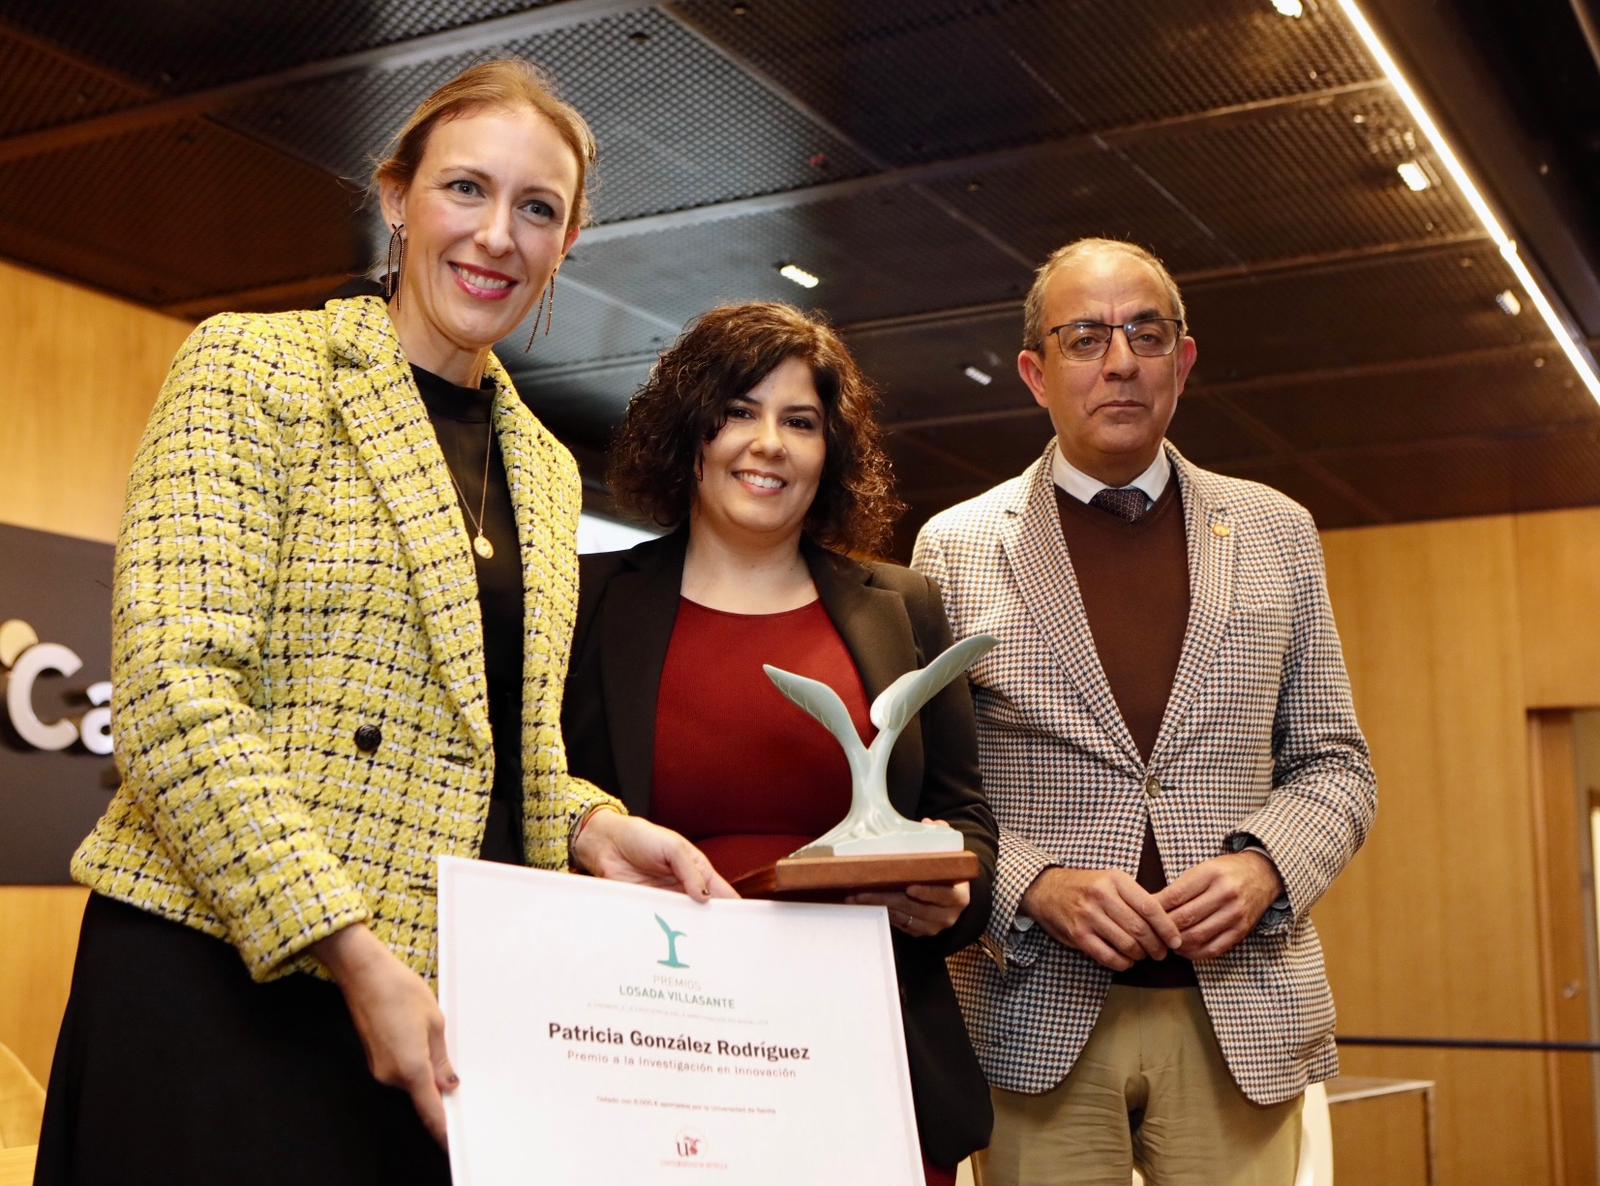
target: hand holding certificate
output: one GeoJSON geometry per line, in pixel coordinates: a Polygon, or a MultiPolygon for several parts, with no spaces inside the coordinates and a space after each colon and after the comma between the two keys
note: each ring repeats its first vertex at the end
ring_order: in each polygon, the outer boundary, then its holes
{"type": "Polygon", "coordinates": [[[882,911],[811,904],[740,901],[693,902],[678,893],[446,857],[440,875],[440,997],[460,1086],[448,1099],[452,1170],[457,1186],[714,1180],[771,1184],[853,1181],[919,1186],[922,1174],[889,933],[882,911]]]}

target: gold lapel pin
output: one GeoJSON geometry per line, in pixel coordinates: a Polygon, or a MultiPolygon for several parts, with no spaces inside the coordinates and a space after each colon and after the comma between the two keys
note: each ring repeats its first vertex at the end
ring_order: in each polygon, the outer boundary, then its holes
{"type": "Polygon", "coordinates": [[[1226,523],[1214,523],[1211,528],[1213,535],[1219,538],[1225,538],[1231,535],[1231,529],[1226,523]]]}

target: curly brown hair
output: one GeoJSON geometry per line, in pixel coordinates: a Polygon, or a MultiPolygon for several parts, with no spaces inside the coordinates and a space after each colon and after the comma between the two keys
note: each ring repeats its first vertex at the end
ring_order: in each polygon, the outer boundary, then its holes
{"type": "Polygon", "coordinates": [[[702,446],[716,436],[725,423],[731,400],[751,390],[789,357],[808,363],[825,413],[825,462],[817,494],[804,522],[804,532],[818,544],[839,551],[876,555],[887,544],[893,523],[905,507],[893,495],[892,467],[882,448],[875,391],[839,337],[826,322],[783,303],[763,302],[721,306],[697,317],[655,363],[648,378],[632,398],[611,447],[607,478],[619,506],[663,527],[675,527],[687,519],[696,491],[696,468],[702,446]]]}

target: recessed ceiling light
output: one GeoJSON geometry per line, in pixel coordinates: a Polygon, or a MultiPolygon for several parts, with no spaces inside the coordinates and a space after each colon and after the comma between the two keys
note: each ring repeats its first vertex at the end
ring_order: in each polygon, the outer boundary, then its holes
{"type": "Polygon", "coordinates": [[[1416,92],[1355,0],[1336,1],[1412,116],[1437,161],[1447,173],[1492,240],[1559,345],[1564,355],[1592,397],[1600,402],[1600,379],[1593,357],[1578,342],[1564,315],[1558,311],[1520,255],[1517,245],[1500,222],[1416,92]]]}
{"type": "Polygon", "coordinates": [[[1522,309],[1521,301],[1512,290],[1506,289],[1498,293],[1495,298],[1496,305],[1506,314],[1510,316],[1518,316],[1522,309]]]}
{"type": "Polygon", "coordinates": [[[973,365],[966,365],[963,370],[963,374],[972,381],[984,386],[990,385],[994,379],[990,374],[973,365]]]}
{"type": "Polygon", "coordinates": [[[1414,192],[1421,192],[1431,187],[1432,182],[1420,164],[1415,160],[1407,160],[1397,165],[1396,169],[1407,188],[1414,192]]]}
{"type": "Polygon", "coordinates": [[[808,289],[816,287],[819,283],[819,277],[791,263],[786,263],[778,266],[778,271],[781,276],[800,286],[808,289]]]}
{"type": "Polygon", "coordinates": [[[1304,12],[1303,0],[1271,0],[1272,6],[1280,15],[1293,18],[1300,18],[1304,12]]]}

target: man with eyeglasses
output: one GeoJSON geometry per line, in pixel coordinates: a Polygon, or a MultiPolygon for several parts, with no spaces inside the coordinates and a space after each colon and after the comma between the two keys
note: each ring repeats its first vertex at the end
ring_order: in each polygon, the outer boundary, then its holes
{"type": "Polygon", "coordinates": [[[1164,437],[1197,355],[1177,285],[1154,255],[1130,243],[1089,238],[1059,249],[1040,269],[1026,301],[1020,375],[1057,435],[1025,473],[933,518],[919,535],[913,564],[940,582],[956,637],[989,632],[1002,640],[971,672],[986,790],[1002,830],[994,911],[983,943],[954,957],[951,968],[975,1046],[994,1090],[996,1125],[981,1179],[985,1184],[1127,1183],[1136,1163],[1152,1185],[1291,1184],[1296,1173],[1303,1088],[1337,1073],[1333,1005],[1309,911],[1363,842],[1375,813],[1375,780],[1354,709],[1327,595],[1319,539],[1308,512],[1275,490],[1193,467],[1164,437]]]}

